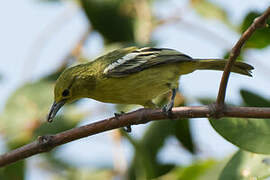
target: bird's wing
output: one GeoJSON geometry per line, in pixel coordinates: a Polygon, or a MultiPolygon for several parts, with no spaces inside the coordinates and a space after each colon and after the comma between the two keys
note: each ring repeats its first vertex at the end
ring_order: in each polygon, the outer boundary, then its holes
{"type": "Polygon", "coordinates": [[[161,48],[156,48],[144,47],[146,48],[136,49],[124,55],[107,65],[103,72],[107,77],[123,77],[143,70],[149,68],[153,66],[170,63],[173,63],[182,61],[184,62],[193,60],[192,58],[175,50],[171,49],[161,48]]]}

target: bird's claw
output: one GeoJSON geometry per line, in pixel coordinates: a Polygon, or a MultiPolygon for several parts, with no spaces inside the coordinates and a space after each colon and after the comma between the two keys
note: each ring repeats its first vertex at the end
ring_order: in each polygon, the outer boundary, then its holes
{"type": "Polygon", "coordinates": [[[130,124],[129,126],[123,127],[123,129],[125,132],[130,133],[132,130],[130,124]]]}
{"type": "Polygon", "coordinates": [[[163,105],[162,111],[169,119],[173,119],[173,115],[172,110],[173,105],[174,104],[170,103],[168,104],[164,106],[163,105]]]}
{"type": "Polygon", "coordinates": [[[126,114],[122,111],[119,113],[114,113],[115,118],[116,118],[118,121],[120,117],[124,114],[126,114]]]}
{"type": "Polygon", "coordinates": [[[176,89],[172,89],[172,94],[171,99],[169,103],[167,105],[163,106],[162,111],[169,119],[173,119],[174,118],[173,116],[172,109],[174,105],[174,101],[176,94],[176,89]]]}
{"type": "MultiPolygon", "coordinates": [[[[114,113],[115,118],[116,118],[118,121],[120,117],[124,114],[126,114],[122,111],[119,113],[114,113]]],[[[132,130],[130,125],[125,127],[124,126],[123,130],[128,133],[130,133],[132,130]]]]}

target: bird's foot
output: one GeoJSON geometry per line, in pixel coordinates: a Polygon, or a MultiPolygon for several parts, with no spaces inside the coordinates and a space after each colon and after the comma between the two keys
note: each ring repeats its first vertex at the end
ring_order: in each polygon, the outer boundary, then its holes
{"type": "MultiPolygon", "coordinates": [[[[118,121],[120,117],[124,114],[126,114],[122,111],[119,113],[114,113],[115,118],[116,118],[118,121]]],[[[123,130],[128,133],[130,133],[132,130],[130,125],[125,127],[124,126],[123,130]]]]}
{"type": "Polygon", "coordinates": [[[174,104],[170,102],[170,103],[164,106],[163,105],[162,112],[170,119],[174,119],[172,111],[173,105],[174,104]]]}
{"type": "Polygon", "coordinates": [[[119,113],[114,113],[115,118],[118,119],[124,114],[126,114],[122,111],[119,113]]]}
{"type": "Polygon", "coordinates": [[[176,89],[174,89],[176,88],[172,89],[172,94],[171,99],[167,105],[166,105],[162,108],[162,112],[170,119],[174,119],[172,111],[172,109],[174,105],[174,101],[176,94],[176,89]]]}
{"type": "Polygon", "coordinates": [[[128,133],[132,132],[132,131],[130,124],[129,126],[123,127],[123,130],[128,133]]]}

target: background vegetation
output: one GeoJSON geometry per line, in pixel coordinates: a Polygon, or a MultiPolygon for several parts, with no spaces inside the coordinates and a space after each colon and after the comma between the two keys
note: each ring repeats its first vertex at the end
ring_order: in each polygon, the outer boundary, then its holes
{"type": "MultiPolygon", "coordinates": [[[[53,99],[53,88],[54,82],[62,70],[74,64],[89,61],[96,56],[117,48],[134,45],[139,46],[160,46],[162,41],[168,36],[162,29],[170,29],[179,30],[179,34],[174,32],[174,36],[178,41],[172,45],[164,43],[169,47],[180,50],[185,44],[189,44],[187,36],[196,36],[197,43],[212,43],[222,49],[222,55],[226,58],[232,45],[223,32],[228,31],[236,37],[231,37],[233,43],[238,37],[269,4],[262,9],[252,8],[247,12],[236,22],[231,15],[232,11],[220,2],[207,0],[172,1],[152,0],[85,0],[79,1],[43,0],[31,2],[43,6],[51,6],[55,8],[65,7],[67,11],[55,18],[35,40],[27,58],[24,62],[25,76],[17,89],[10,93],[3,107],[0,117],[0,126],[2,146],[2,152],[16,148],[32,141],[41,135],[52,134],[78,126],[89,121],[111,116],[113,112],[134,110],[138,106],[110,105],[95,102],[90,106],[84,106],[85,100],[74,103],[64,108],[52,124],[45,123],[45,118],[53,99]],[[28,77],[35,68],[46,43],[65,31],[65,23],[69,23],[77,12],[82,13],[79,17],[87,24],[79,34],[75,43],[68,49],[55,60],[55,65],[40,77],[28,77]],[[97,53],[93,53],[91,46],[95,49],[97,53]],[[220,32],[212,25],[216,25],[220,32]],[[101,39],[93,42],[92,39],[101,39]]],[[[183,119],[175,121],[168,120],[160,122],[153,122],[146,126],[133,127],[133,132],[128,134],[121,130],[105,133],[97,136],[110,136],[107,140],[91,137],[77,143],[70,143],[73,148],[72,158],[62,155],[65,151],[66,145],[58,148],[49,153],[42,154],[32,158],[12,164],[0,170],[0,179],[33,179],[45,172],[44,179],[79,179],[83,180],[94,179],[210,179],[246,179],[255,178],[262,179],[270,176],[270,146],[269,134],[270,128],[270,121],[266,119],[252,119],[224,118],[220,120],[209,120],[212,127],[222,137],[239,148],[232,156],[215,159],[211,155],[203,156],[201,152],[201,144],[196,141],[197,131],[204,131],[191,125],[191,119],[183,119]],[[93,160],[86,164],[70,160],[80,158],[80,152],[88,153],[93,160]],[[100,153],[112,153],[112,163],[99,163],[100,153]],[[165,149],[169,146],[177,151],[180,156],[165,149]],[[168,159],[183,158],[177,161],[163,161],[168,159]],[[32,167],[38,173],[29,175],[32,167]],[[110,147],[99,145],[108,143],[109,140],[110,147]],[[82,144],[86,144],[90,141],[94,142],[87,146],[82,144]]],[[[270,58],[270,28],[265,28],[259,30],[250,38],[241,54],[241,59],[252,59],[249,63],[253,64],[262,73],[261,81],[265,83],[269,81],[267,64],[260,59],[256,59],[253,53],[263,53],[265,59],[270,58]]],[[[270,100],[267,94],[260,94],[248,88],[241,88],[237,95],[241,98],[231,99],[230,104],[245,106],[270,107],[270,100]]],[[[191,96],[180,88],[176,101],[176,105],[205,104],[215,99],[206,93],[200,94],[197,98],[191,96]]],[[[167,102],[169,94],[156,99],[161,106],[167,102]]],[[[265,84],[253,84],[251,79],[246,87],[259,88],[265,84]]],[[[9,80],[0,70],[2,84],[9,80]]],[[[61,49],[62,44],[70,40],[68,35],[56,48],[61,49]]],[[[210,85],[202,83],[200,87],[202,91],[210,85]]],[[[1,66],[5,67],[5,61],[1,59],[1,66]]],[[[218,90],[218,86],[211,86],[212,89],[218,90]]],[[[39,62],[46,64],[46,58],[39,62]]],[[[217,140],[212,140],[218,145],[217,140]]]]}

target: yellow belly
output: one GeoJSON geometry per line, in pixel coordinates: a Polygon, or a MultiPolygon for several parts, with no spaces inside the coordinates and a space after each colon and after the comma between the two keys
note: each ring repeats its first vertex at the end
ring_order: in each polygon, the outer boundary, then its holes
{"type": "Polygon", "coordinates": [[[179,66],[175,64],[165,65],[159,66],[144,70],[140,72],[128,75],[124,77],[116,78],[102,78],[97,81],[95,89],[90,93],[89,98],[95,99],[99,101],[111,103],[122,104],[137,104],[144,105],[151,100],[158,96],[167,92],[173,88],[177,88],[180,74],[179,66]]]}

